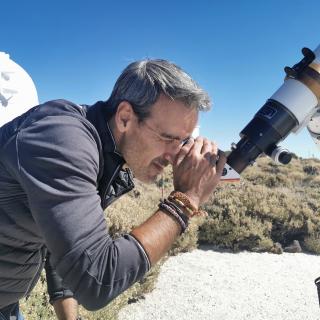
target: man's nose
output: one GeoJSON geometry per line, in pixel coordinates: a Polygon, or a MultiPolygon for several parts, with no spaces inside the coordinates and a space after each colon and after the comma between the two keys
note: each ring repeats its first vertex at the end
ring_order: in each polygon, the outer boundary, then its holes
{"type": "Polygon", "coordinates": [[[173,163],[176,156],[179,152],[181,148],[181,144],[175,143],[176,144],[169,145],[166,149],[164,154],[164,158],[172,164],[173,163]]]}

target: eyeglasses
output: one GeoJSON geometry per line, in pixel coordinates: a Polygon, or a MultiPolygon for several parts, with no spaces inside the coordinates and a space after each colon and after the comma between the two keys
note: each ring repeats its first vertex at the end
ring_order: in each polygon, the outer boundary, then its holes
{"type": "Polygon", "coordinates": [[[192,137],[188,137],[184,139],[176,138],[178,137],[173,137],[170,135],[162,134],[157,131],[151,127],[148,123],[144,122],[141,124],[144,126],[156,136],[157,136],[158,140],[168,145],[172,145],[175,144],[178,146],[182,146],[187,143],[190,139],[192,137]]]}
{"type": "MultiPolygon", "coordinates": [[[[180,147],[184,145],[189,141],[191,137],[188,137],[184,139],[181,139],[177,137],[174,137],[168,134],[162,134],[157,131],[158,130],[153,129],[150,125],[145,122],[147,121],[144,121],[140,124],[143,125],[156,136],[158,140],[168,145],[172,145],[177,144],[178,147],[180,147]]],[[[133,108],[133,110],[138,109],[138,105],[135,104],[126,100],[133,108]]]]}

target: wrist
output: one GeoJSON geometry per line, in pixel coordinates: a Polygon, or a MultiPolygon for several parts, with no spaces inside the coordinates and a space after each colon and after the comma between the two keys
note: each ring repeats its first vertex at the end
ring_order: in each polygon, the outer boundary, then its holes
{"type": "Polygon", "coordinates": [[[63,320],[61,319],[70,320],[79,319],[78,314],[78,305],[77,301],[73,298],[63,298],[53,302],[53,305],[57,318],[63,320]]]}

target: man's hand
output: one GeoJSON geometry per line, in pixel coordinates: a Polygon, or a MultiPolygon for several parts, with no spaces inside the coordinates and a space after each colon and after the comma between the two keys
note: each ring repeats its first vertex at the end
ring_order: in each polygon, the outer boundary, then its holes
{"type": "MultiPolygon", "coordinates": [[[[198,137],[195,141],[193,140],[184,145],[179,152],[173,164],[174,187],[175,191],[179,191],[186,194],[194,207],[198,208],[200,204],[206,201],[220,180],[226,159],[225,155],[221,152],[218,157],[218,149],[216,144],[204,138],[198,137]]],[[[181,232],[181,226],[173,216],[169,215],[161,210],[159,210],[141,225],[132,230],[131,234],[136,238],[143,247],[149,258],[151,265],[153,265],[165,254],[181,232]]]]}
{"type": "Polygon", "coordinates": [[[180,191],[188,195],[193,205],[197,208],[208,199],[220,180],[224,166],[226,162],[226,158],[223,152],[219,151],[216,144],[203,137],[197,137],[195,140],[191,139],[188,143],[183,146],[177,156],[173,164],[173,171],[174,187],[176,191],[180,191]]]}

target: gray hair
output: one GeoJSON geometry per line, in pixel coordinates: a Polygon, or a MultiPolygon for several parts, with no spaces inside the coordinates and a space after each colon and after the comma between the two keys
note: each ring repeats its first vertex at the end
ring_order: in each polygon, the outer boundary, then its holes
{"type": "Polygon", "coordinates": [[[157,100],[162,93],[171,99],[183,102],[187,107],[194,108],[200,111],[206,111],[210,109],[211,103],[209,96],[189,75],[176,65],[168,61],[159,59],[153,60],[148,59],[134,62],[128,65],[117,80],[107,104],[115,111],[121,101],[127,101],[132,104],[133,109],[140,121],[148,117],[150,113],[150,108],[157,100]]]}

